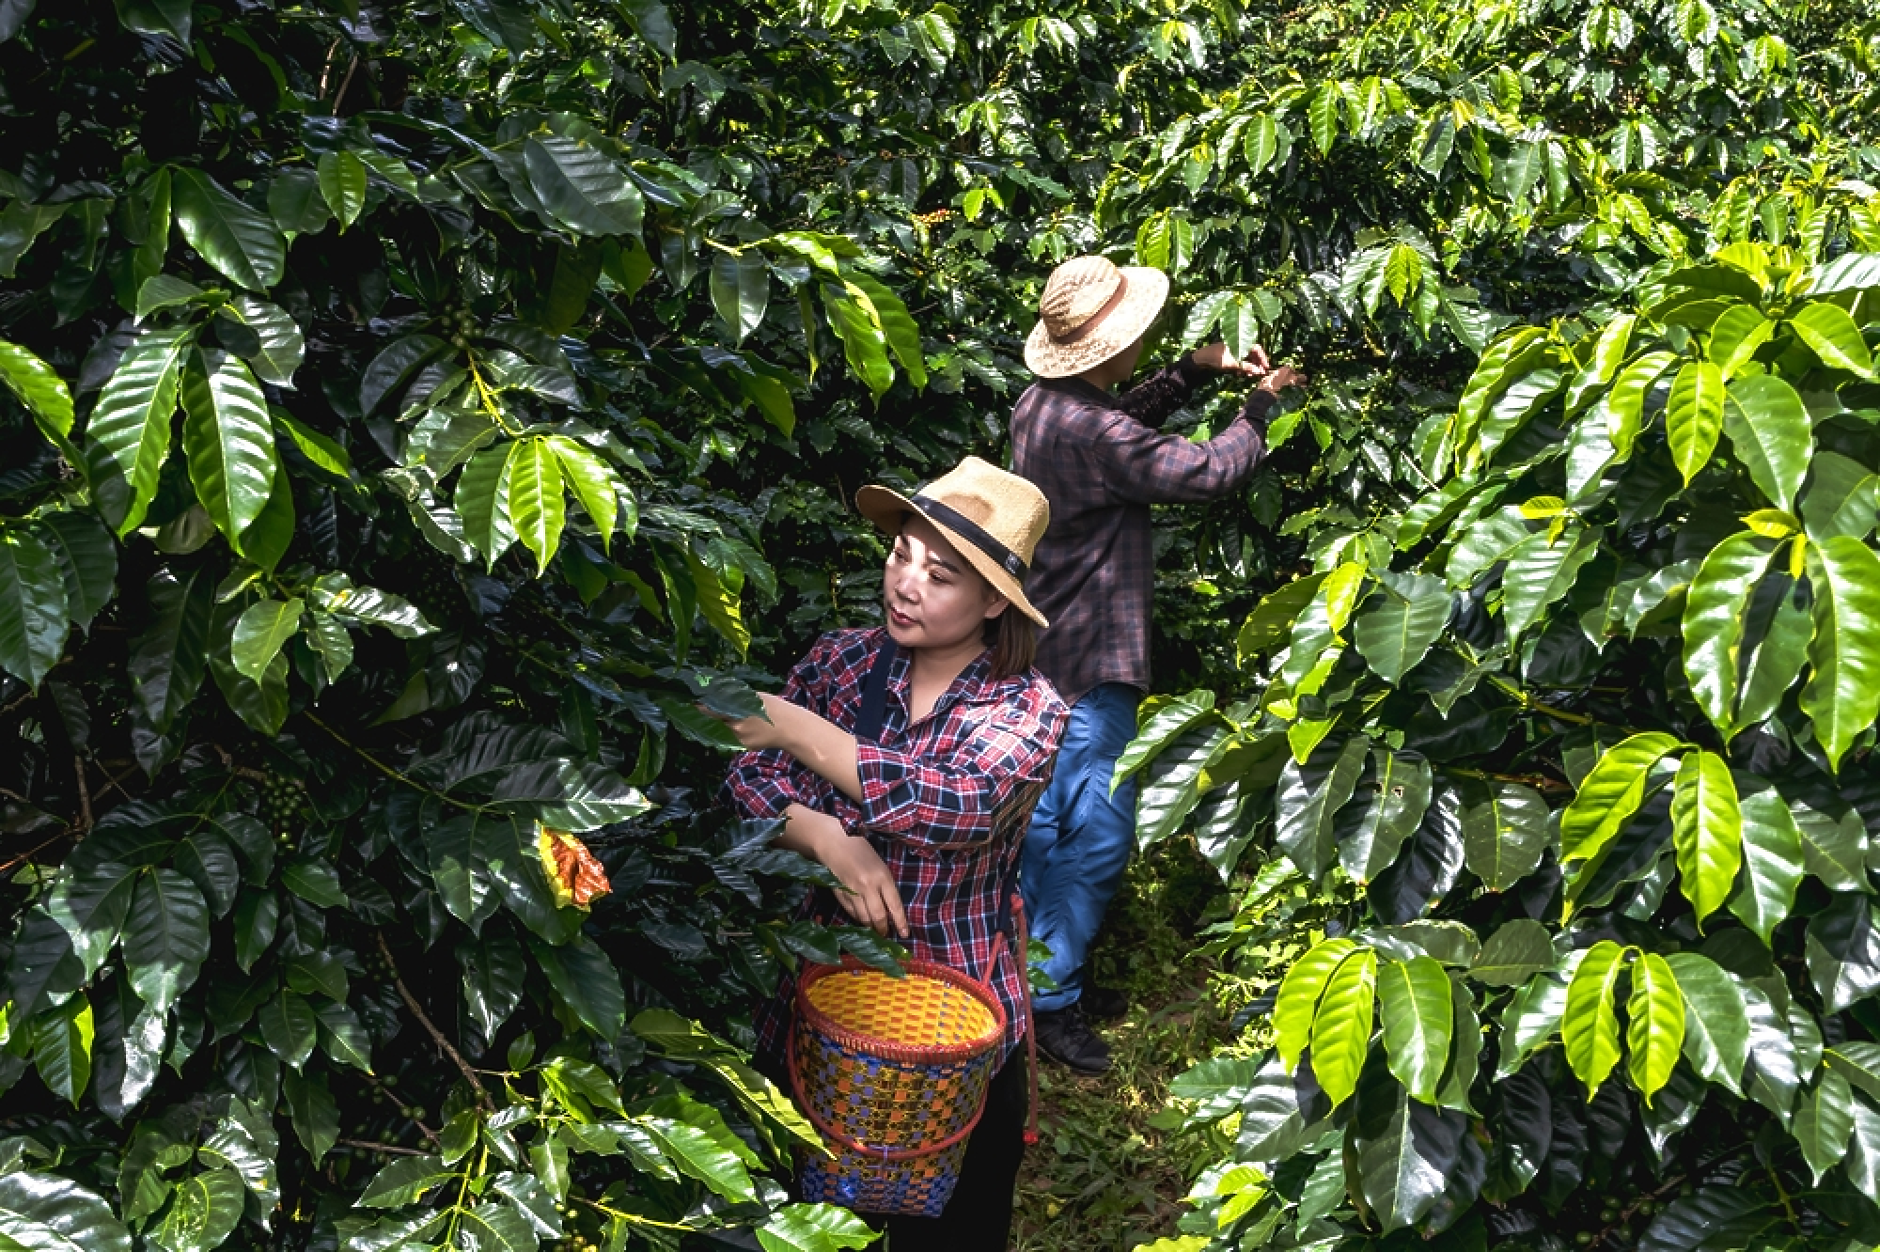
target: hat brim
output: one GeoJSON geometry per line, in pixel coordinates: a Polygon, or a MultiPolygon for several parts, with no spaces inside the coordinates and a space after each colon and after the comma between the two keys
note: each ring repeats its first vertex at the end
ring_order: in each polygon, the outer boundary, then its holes
{"type": "Polygon", "coordinates": [[[1117,356],[1147,332],[1167,301],[1170,280],[1162,270],[1145,267],[1119,267],[1126,284],[1125,295],[1088,333],[1069,343],[1052,339],[1042,318],[1034,327],[1026,341],[1024,357],[1027,367],[1038,377],[1050,379],[1074,376],[1117,356]]]}
{"type": "Polygon", "coordinates": [[[1042,629],[1050,623],[1029,601],[1021,584],[988,555],[954,529],[926,515],[908,498],[888,488],[870,484],[860,489],[856,497],[856,506],[863,516],[891,537],[899,533],[904,518],[910,514],[918,516],[941,532],[958,554],[974,567],[998,593],[1042,629]]]}

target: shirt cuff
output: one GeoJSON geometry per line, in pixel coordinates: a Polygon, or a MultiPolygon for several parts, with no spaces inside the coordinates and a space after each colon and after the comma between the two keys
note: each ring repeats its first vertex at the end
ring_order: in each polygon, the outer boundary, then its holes
{"type": "Polygon", "coordinates": [[[1277,402],[1277,397],[1271,392],[1256,389],[1247,397],[1240,415],[1264,437],[1268,415],[1277,402]]]}
{"type": "Polygon", "coordinates": [[[857,742],[857,769],[862,791],[861,812],[863,823],[870,829],[887,833],[902,833],[914,827],[918,805],[917,789],[911,777],[912,767],[904,755],[885,751],[874,744],[857,742]]]}

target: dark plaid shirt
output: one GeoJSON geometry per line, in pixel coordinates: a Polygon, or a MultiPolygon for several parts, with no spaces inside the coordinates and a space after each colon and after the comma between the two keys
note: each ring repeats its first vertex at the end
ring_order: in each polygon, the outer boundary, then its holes
{"type": "MultiPolygon", "coordinates": [[[[749,751],[734,758],[726,785],[727,799],[745,819],[778,818],[792,802],[837,817],[853,835],[868,837],[893,874],[910,924],[909,954],[989,980],[1006,1010],[1008,1044],[1023,1037],[1023,968],[1013,955],[1011,934],[994,968],[993,950],[1031,809],[1047,783],[1069,710],[1037,671],[994,681],[985,653],[964,669],[923,720],[909,725],[911,659],[902,650],[891,668],[880,742],[859,741],[856,754],[863,795],[859,805],[784,751],[749,751]]],[[[859,719],[864,682],[887,632],[878,628],[838,630],[824,635],[791,673],[781,695],[849,730],[859,719]]],[[[760,1048],[780,1049],[789,1017],[794,981],[788,979],[776,998],[758,1013],[760,1048]]],[[[830,892],[818,891],[804,912],[828,925],[849,921],[830,892]]]]}
{"type": "Polygon", "coordinates": [[[1162,369],[1119,398],[1078,379],[1041,380],[1019,399],[1012,417],[1013,471],[1038,485],[1050,503],[1050,524],[1035,552],[1025,590],[1051,624],[1041,637],[1036,664],[1070,704],[1104,682],[1122,682],[1147,691],[1154,573],[1150,505],[1207,501],[1229,493],[1249,477],[1264,457],[1263,417],[1274,401],[1268,392],[1255,391],[1238,419],[1205,444],[1153,428],[1187,400],[1202,371],[1186,365],[1162,369]]]}

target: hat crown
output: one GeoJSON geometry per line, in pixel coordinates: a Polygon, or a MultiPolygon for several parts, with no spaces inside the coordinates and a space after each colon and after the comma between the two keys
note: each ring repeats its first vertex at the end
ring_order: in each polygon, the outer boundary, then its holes
{"type": "Polygon", "coordinates": [[[1092,255],[1075,258],[1055,268],[1048,279],[1040,300],[1041,318],[1051,338],[1061,340],[1069,338],[1082,330],[1110,304],[1124,284],[1124,276],[1115,264],[1106,257],[1092,255]]]}
{"type": "Polygon", "coordinates": [[[1049,505],[1040,489],[1029,480],[999,468],[975,456],[967,456],[956,468],[922,488],[917,496],[943,504],[990,535],[1029,567],[1038,543],[1049,524],[1049,505]]]}

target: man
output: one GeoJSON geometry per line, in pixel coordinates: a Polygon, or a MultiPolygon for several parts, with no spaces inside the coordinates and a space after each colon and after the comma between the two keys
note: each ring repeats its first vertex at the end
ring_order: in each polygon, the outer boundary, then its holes
{"type": "Polygon", "coordinates": [[[1145,336],[1166,302],[1169,281],[1158,269],[1119,268],[1103,257],[1085,256],[1066,262],[1051,273],[1040,302],[1041,319],[1026,343],[1026,364],[1040,380],[1019,399],[1012,418],[1013,470],[1039,486],[1050,504],[1051,528],[1036,549],[1028,588],[1051,625],[1041,639],[1035,663],[1073,708],[1051,783],[1035,812],[1023,849],[1022,884],[1032,934],[1053,952],[1044,969],[1058,987],[1035,998],[1038,1045],[1047,1055],[1082,1075],[1099,1076],[1111,1066],[1108,1046],[1090,1030],[1086,1016],[1120,1016],[1126,1005],[1120,994],[1085,985],[1084,960],[1134,847],[1135,782],[1110,791],[1115,762],[1136,732],[1136,708],[1148,686],[1153,577],[1152,504],[1208,501],[1229,494],[1246,481],[1264,457],[1264,419],[1282,389],[1305,381],[1290,368],[1271,369],[1258,346],[1241,362],[1215,343],[1158,372],[1119,398],[1111,393],[1133,375],[1145,336]],[[1154,429],[1212,372],[1261,378],[1238,419],[1203,444],[1154,429]]]}

